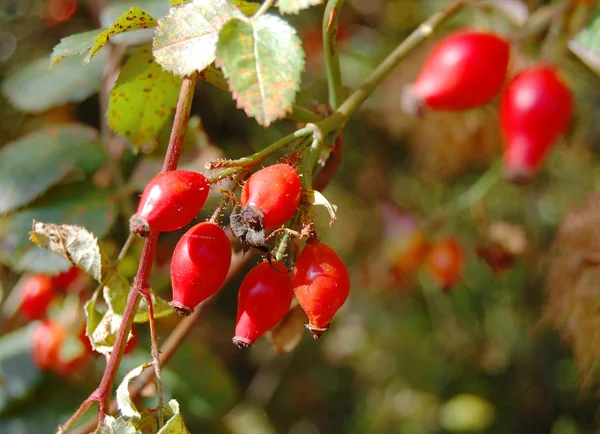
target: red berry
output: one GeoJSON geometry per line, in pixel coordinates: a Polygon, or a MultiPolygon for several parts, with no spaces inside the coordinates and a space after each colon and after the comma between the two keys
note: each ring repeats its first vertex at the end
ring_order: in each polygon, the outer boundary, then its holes
{"type": "Polygon", "coordinates": [[[57,275],[52,277],[52,283],[55,289],[59,291],[63,290],[67,290],[74,281],[78,278],[81,273],[81,271],[77,266],[73,266],[68,270],[57,275]]]}
{"type": "Polygon", "coordinates": [[[45,320],[34,327],[32,334],[32,354],[33,360],[37,367],[42,370],[48,370],[52,369],[56,366],[61,345],[64,340],[66,329],[60,324],[50,320],[45,320]]]}
{"type": "Polygon", "coordinates": [[[131,231],[142,236],[146,236],[151,232],[165,232],[177,230],[190,223],[200,210],[206,201],[209,190],[209,184],[206,178],[200,173],[183,170],[175,170],[158,174],[144,189],[137,212],[131,219],[131,231]]]}
{"type": "Polygon", "coordinates": [[[249,271],[243,280],[238,295],[238,308],[235,335],[232,342],[241,348],[249,348],[257,339],[283,319],[290,307],[293,297],[292,278],[284,265],[274,262],[262,262],[249,271]]]}
{"type": "Polygon", "coordinates": [[[571,92],[565,83],[561,79],[554,68],[546,66],[539,66],[524,71],[517,75],[508,86],[502,97],[500,109],[500,124],[504,139],[505,151],[504,157],[505,173],[506,177],[513,180],[525,180],[531,177],[539,168],[553,143],[567,130],[572,116],[573,108],[573,100],[571,92]]]}
{"type": "Polygon", "coordinates": [[[456,238],[452,237],[433,244],[429,251],[426,260],[426,267],[433,278],[439,283],[443,290],[447,291],[459,282],[463,275],[465,265],[464,252],[456,238]]]}
{"type": "Polygon", "coordinates": [[[23,298],[20,307],[20,312],[26,319],[30,320],[40,319],[45,315],[49,305],[55,297],[56,293],[51,277],[43,274],[35,274],[26,277],[22,287],[23,298]]]}
{"type": "Polygon", "coordinates": [[[508,42],[494,34],[474,31],[459,31],[448,36],[439,42],[427,59],[418,77],[410,89],[405,95],[405,111],[418,112],[424,106],[437,110],[463,110],[478,107],[491,101],[500,91],[506,77],[510,48],[508,42]]]}
{"type": "Polygon", "coordinates": [[[175,247],[171,264],[171,277],[173,292],[173,301],[169,304],[177,310],[180,315],[190,315],[196,306],[217,291],[223,283],[227,275],[231,261],[231,247],[227,236],[221,227],[211,222],[204,222],[194,226],[185,233],[175,247]]]}
{"type": "Polygon", "coordinates": [[[277,227],[285,223],[293,216],[299,205],[302,194],[302,188],[301,181],[297,172],[293,167],[287,164],[275,164],[262,169],[250,176],[244,185],[241,196],[241,204],[243,208],[251,207],[262,216],[262,229],[269,229],[277,227]]]}
{"type": "Polygon", "coordinates": [[[345,302],[349,294],[350,286],[349,273],[344,263],[334,250],[325,244],[315,240],[308,242],[297,259],[293,280],[294,293],[300,305],[306,314],[309,320],[307,327],[313,334],[313,338],[318,339],[329,328],[329,324],[335,314],[345,302]]]}

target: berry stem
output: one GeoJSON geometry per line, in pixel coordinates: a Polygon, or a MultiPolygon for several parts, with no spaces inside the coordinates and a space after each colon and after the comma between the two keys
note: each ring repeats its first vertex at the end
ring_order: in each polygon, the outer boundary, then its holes
{"type": "MultiPolygon", "coordinates": [[[[98,422],[101,423],[109,410],[109,400],[120,363],[123,356],[127,341],[141,297],[141,291],[149,287],[148,282],[154,259],[158,237],[158,233],[152,233],[145,240],[137,273],[130,291],[120,327],[117,333],[114,346],[99,386],[82,405],[86,405],[89,400],[98,402],[98,422]]],[[[168,148],[164,160],[162,170],[164,172],[176,169],[177,167],[189,119],[193,97],[198,75],[194,74],[183,79],[168,148]]],[[[80,407],[63,428],[59,428],[59,432],[69,428],[83,413],[80,407]]]]}
{"type": "Polygon", "coordinates": [[[258,19],[260,17],[265,13],[272,7],[275,2],[275,0],[265,0],[260,7],[252,17],[251,19],[254,20],[258,19]]]}
{"type": "Polygon", "coordinates": [[[346,0],[329,0],[325,9],[323,20],[323,27],[322,31],[323,37],[323,49],[329,93],[329,107],[334,110],[338,108],[344,97],[343,86],[340,65],[337,48],[338,20],[341,8],[346,0]]]}

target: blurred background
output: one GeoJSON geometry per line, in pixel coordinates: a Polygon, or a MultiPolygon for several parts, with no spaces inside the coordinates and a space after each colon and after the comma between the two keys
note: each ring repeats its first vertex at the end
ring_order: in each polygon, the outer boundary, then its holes
{"type": "MultiPolygon", "coordinates": [[[[246,352],[231,345],[241,273],[223,292],[164,369],[165,397],[178,399],[187,427],[194,433],[390,433],[415,434],[456,432],[581,434],[600,433],[597,360],[600,355],[600,259],[600,196],[595,192],[600,182],[600,79],[568,51],[565,43],[598,15],[598,2],[508,1],[508,10],[485,6],[461,12],[401,64],[350,121],[344,133],[344,163],[323,194],[339,209],[337,221],[330,229],[325,209],[318,216],[318,234],[344,258],[353,279],[350,297],[321,341],[315,341],[302,329],[303,315],[291,314],[283,331],[264,338],[246,352]],[[576,114],[568,134],[557,144],[535,181],[523,186],[510,185],[499,176],[502,150],[496,101],[480,109],[459,113],[429,113],[417,119],[401,113],[401,90],[414,79],[436,40],[456,28],[490,29],[513,39],[510,75],[539,61],[556,63],[575,95],[576,114]]],[[[106,106],[106,84],[120,67],[109,64],[152,38],[152,30],[122,35],[84,66],[80,57],[67,58],[49,72],[51,49],[65,36],[110,25],[124,11],[136,5],[157,18],[168,12],[168,0],[0,0],[0,156],[17,155],[24,166],[0,174],[0,433],[49,433],[68,418],[99,382],[106,362],[100,355],[63,372],[42,371],[32,358],[32,331],[38,324],[19,311],[19,290],[32,275],[55,275],[67,269],[69,264],[28,242],[32,220],[83,225],[94,233],[109,256],[115,257],[127,236],[127,220],[142,188],[158,172],[168,140],[170,120],[153,139],[133,145],[131,139],[108,133],[102,114],[106,106]],[[25,181],[36,185],[28,203],[11,205],[14,184],[25,181]],[[37,173],[34,180],[22,178],[29,168],[37,173]]],[[[375,66],[419,24],[449,2],[444,0],[349,0],[341,13],[339,34],[343,80],[349,91],[359,86],[375,66]]],[[[206,161],[218,157],[237,158],[259,150],[294,130],[295,124],[284,120],[265,130],[236,107],[230,95],[202,81],[197,88],[181,166],[201,171],[206,161]]],[[[323,5],[288,18],[301,36],[308,61],[297,103],[306,106],[326,103],[327,93],[320,36],[323,5]]],[[[52,302],[46,316],[81,324],[82,304],[91,297],[94,281],[78,274],[52,302]]],[[[154,291],[170,300],[169,259],[181,232],[162,234],[151,284],[154,291]]],[[[137,346],[124,358],[120,375],[150,359],[148,324],[137,324],[137,346]]],[[[137,242],[119,267],[130,281],[136,273],[142,242],[137,242]]],[[[180,320],[175,315],[156,320],[162,341],[180,320]]],[[[208,217],[220,198],[215,192],[197,221],[208,217]]],[[[139,400],[151,407],[154,389],[147,387],[139,400]]]]}

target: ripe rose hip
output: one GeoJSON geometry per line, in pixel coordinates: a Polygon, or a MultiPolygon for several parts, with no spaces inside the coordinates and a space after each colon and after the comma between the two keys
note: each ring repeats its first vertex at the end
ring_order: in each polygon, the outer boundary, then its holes
{"type": "Polygon", "coordinates": [[[241,204],[243,208],[251,208],[262,216],[262,228],[267,229],[272,229],[285,223],[293,216],[299,205],[302,194],[302,185],[297,171],[291,166],[287,164],[275,164],[262,169],[250,176],[244,185],[241,196],[241,204]]]}
{"type": "Polygon", "coordinates": [[[68,270],[61,273],[57,275],[52,277],[52,283],[54,287],[57,291],[62,291],[67,290],[74,281],[78,278],[82,271],[76,266],[72,266],[68,270]]]}
{"type": "Polygon", "coordinates": [[[185,233],[175,247],[171,264],[171,277],[173,292],[173,301],[169,304],[177,310],[180,315],[190,315],[196,306],[217,291],[223,283],[227,275],[231,261],[231,247],[227,236],[221,227],[211,222],[204,222],[194,226],[185,233]]]}
{"type": "Polygon", "coordinates": [[[240,348],[249,348],[257,339],[283,319],[290,307],[293,297],[292,278],[284,265],[274,262],[262,262],[249,271],[243,280],[238,295],[238,307],[237,318],[233,343],[240,348]]]}
{"type": "Polygon", "coordinates": [[[293,285],[295,295],[301,307],[307,315],[309,322],[306,327],[312,332],[315,339],[319,339],[324,332],[328,330],[330,322],[335,314],[345,302],[349,294],[350,286],[349,273],[344,263],[332,248],[318,241],[314,240],[308,242],[298,257],[295,266],[293,285]]]}
{"type": "Polygon", "coordinates": [[[65,326],[58,322],[51,320],[46,320],[36,325],[32,333],[32,355],[34,362],[39,369],[44,370],[51,370],[63,376],[67,376],[82,366],[88,359],[91,353],[83,338],[87,339],[84,334],[71,335],[65,326]]]}
{"type": "Polygon", "coordinates": [[[532,177],[540,167],[554,142],[567,130],[572,116],[573,108],[573,98],[570,90],[558,75],[554,68],[547,66],[538,66],[524,71],[517,75],[509,84],[502,97],[500,109],[500,124],[505,146],[504,159],[504,174],[507,179],[518,181],[524,181],[532,177]]]}
{"type": "Polygon", "coordinates": [[[48,307],[54,298],[56,294],[55,288],[52,282],[52,277],[41,274],[34,274],[26,277],[22,287],[23,298],[20,307],[20,313],[29,321],[42,318],[46,313],[48,307]]]}
{"type": "Polygon", "coordinates": [[[439,241],[431,246],[426,259],[426,267],[431,275],[440,285],[443,291],[447,291],[457,284],[463,276],[465,264],[464,252],[456,238],[452,237],[439,241]]]}
{"type": "Polygon", "coordinates": [[[144,189],[136,214],[130,219],[130,227],[132,232],[141,236],[147,236],[151,232],[165,232],[177,230],[190,223],[200,210],[206,201],[209,190],[209,184],[206,178],[201,174],[196,172],[183,170],[175,170],[158,174],[144,189]]]}
{"type": "Polygon", "coordinates": [[[491,33],[464,30],[453,33],[439,42],[427,59],[417,79],[402,97],[405,111],[415,113],[420,112],[424,106],[434,110],[464,110],[474,108],[490,102],[500,91],[506,77],[510,48],[507,41],[491,33]]]}

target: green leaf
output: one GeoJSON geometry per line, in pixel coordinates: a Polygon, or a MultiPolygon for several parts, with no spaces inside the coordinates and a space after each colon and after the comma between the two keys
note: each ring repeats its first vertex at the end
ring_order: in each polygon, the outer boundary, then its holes
{"type": "Polygon", "coordinates": [[[587,66],[598,75],[600,76],[600,18],[598,16],[590,26],[579,33],[575,39],[569,41],[568,45],[570,50],[587,66]]]}
{"type": "Polygon", "coordinates": [[[97,434],[142,434],[142,432],[136,429],[130,421],[123,418],[124,417],[114,418],[113,416],[107,415],[102,423],[98,427],[94,433],[97,434]]]}
{"type": "Polygon", "coordinates": [[[104,355],[110,355],[112,352],[116,338],[117,333],[122,323],[122,315],[119,315],[110,310],[104,314],[89,338],[94,350],[104,355]]]}
{"type": "Polygon", "coordinates": [[[312,6],[318,5],[322,3],[322,0],[278,0],[278,6],[280,13],[285,14],[298,14],[301,10],[306,9],[312,6]]]}
{"type": "Polygon", "coordinates": [[[95,306],[98,295],[97,291],[90,300],[85,303],[84,307],[84,311],[86,315],[86,335],[90,341],[93,349],[97,351],[93,336],[94,331],[96,330],[101,321],[103,316],[101,312],[97,310],[95,306]]]}
{"type": "Polygon", "coordinates": [[[100,282],[102,278],[101,273],[103,260],[100,251],[97,238],[83,227],[75,225],[59,225],[34,221],[33,229],[30,233],[30,240],[39,246],[47,249],[69,261],[71,265],[75,265],[100,282]]]}
{"type": "Polygon", "coordinates": [[[24,136],[13,142],[6,144],[0,152],[0,215],[7,213],[29,203],[45,192],[53,185],[60,181],[64,176],[73,171],[92,149],[97,150],[103,148],[97,143],[98,137],[97,130],[83,125],[74,124],[44,128],[24,136]]]}
{"type": "Polygon", "coordinates": [[[179,348],[163,371],[163,380],[165,388],[180,399],[183,413],[192,415],[201,419],[209,419],[218,417],[231,408],[237,401],[239,397],[239,392],[236,384],[230,372],[208,346],[196,342],[192,344],[186,344],[179,348]],[[202,366],[201,370],[196,371],[193,375],[189,375],[189,366],[202,366]]]}
{"type": "Polygon", "coordinates": [[[217,49],[217,62],[228,79],[229,85],[239,108],[243,108],[248,116],[255,118],[260,125],[267,126],[273,121],[291,112],[296,93],[299,88],[301,73],[304,67],[304,53],[299,39],[294,29],[283,19],[270,15],[263,15],[256,20],[248,21],[232,20],[224,26],[220,33],[217,49]]]}
{"type": "Polygon", "coordinates": [[[31,327],[23,327],[7,334],[0,338],[0,379],[1,383],[0,392],[0,411],[4,410],[11,402],[21,399],[28,395],[40,381],[42,376],[37,367],[35,366],[31,357],[31,339],[30,337],[31,327]]]}
{"type": "MultiPolygon", "coordinates": [[[[260,7],[260,3],[256,2],[251,2],[243,0],[232,0],[232,2],[244,15],[248,16],[252,16],[260,7]]],[[[178,6],[189,2],[192,0],[170,0],[171,7],[178,6]]]]}
{"type": "Polygon", "coordinates": [[[145,370],[153,366],[153,363],[145,363],[135,368],[126,374],[118,388],[116,393],[117,397],[117,402],[120,413],[125,417],[140,419],[141,416],[131,398],[129,394],[129,384],[145,370]]]}
{"type": "Polygon", "coordinates": [[[94,38],[95,42],[90,51],[84,62],[89,63],[94,55],[117,34],[134,30],[144,29],[154,27],[157,25],[157,21],[150,15],[137,7],[133,7],[119,17],[109,28],[105,29],[98,35],[94,38]]]}
{"type": "Polygon", "coordinates": [[[88,65],[83,65],[80,56],[74,56],[64,59],[50,71],[48,67],[48,61],[46,57],[36,60],[7,78],[2,82],[2,92],[17,109],[29,113],[39,113],[70,102],[81,102],[99,90],[103,67],[107,60],[106,53],[100,53],[93,62],[88,65]]]}
{"type": "Polygon", "coordinates": [[[51,55],[51,66],[54,66],[64,58],[69,56],[85,54],[95,43],[95,38],[103,31],[100,29],[95,29],[89,31],[68,36],[61,39],[59,44],[55,46],[51,55]]]}
{"type": "Polygon", "coordinates": [[[118,214],[118,205],[113,191],[109,189],[100,189],[89,183],[78,183],[57,187],[49,192],[27,209],[3,217],[0,222],[0,261],[18,271],[27,271],[54,274],[65,271],[70,267],[70,263],[56,255],[31,243],[28,234],[31,229],[33,220],[61,222],[67,224],[73,224],[84,227],[101,239],[110,229],[118,214]]]}
{"type": "Polygon", "coordinates": [[[137,51],[124,65],[114,88],[111,93],[108,111],[108,122],[112,129],[121,134],[137,145],[145,144],[155,139],[159,131],[165,123],[174,113],[178,98],[181,83],[181,79],[163,70],[153,59],[150,49],[146,47],[137,51]]]}
{"type": "Polygon", "coordinates": [[[153,44],[153,53],[156,60],[164,69],[181,76],[189,75],[196,71],[202,71],[215,60],[215,49],[220,29],[230,20],[236,18],[244,18],[243,14],[228,0],[194,0],[184,5],[171,9],[170,13],[158,22],[153,44]]]}
{"type": "Polygon", "coordinates": [[[189,434],[182,417],[179,411],[179,403],[174,399],[169,402],[165,408],[166,409],[168,408],[173,414],[173,415],[158,432],[158,434],[189,434]]]}
{"type": "MultiPolygon", "coordinates": [[[[175,313],[175,310],[169,305],[167,301],[152,292],[151,297],[153,301],[153,308],[154,318],[156,319],[165,317],[175,313]]],[[[140,305],[136,314],[134,318],[134,323],[144,323],[149,321],[148,305],[145,299],[146,298],[142,298],[140,305]]]]}
{"type": "Polygon", "coordinates": [[[109,309],[120,315],[124,313],[130,288],[131,286],[126,278],[118,274],[114,274],[103,288],[103,295],[106,302],[109,307],[109,309]]]}

